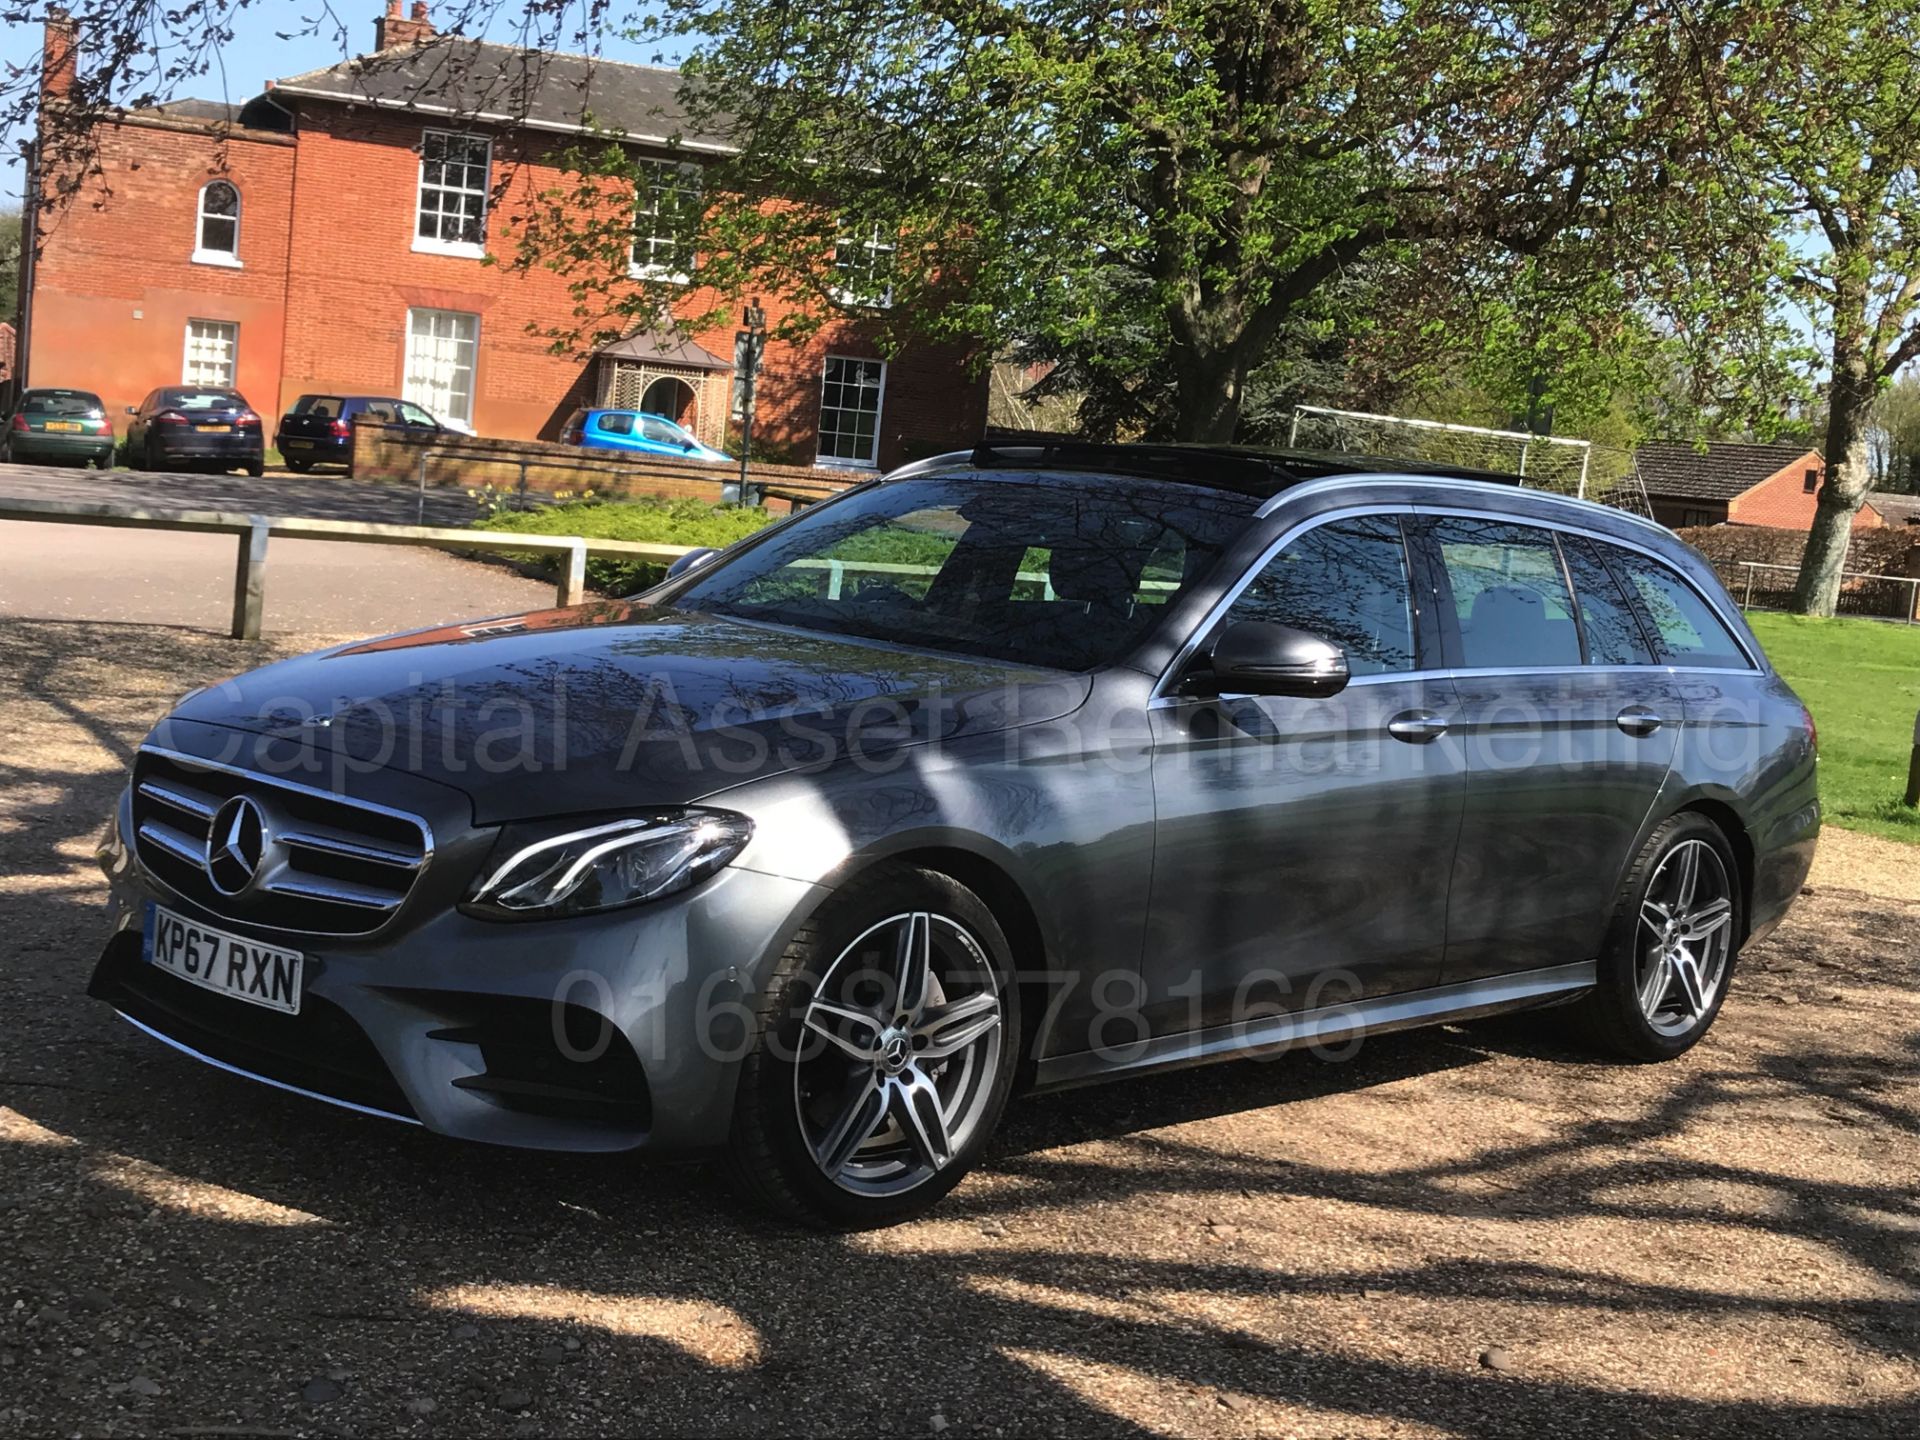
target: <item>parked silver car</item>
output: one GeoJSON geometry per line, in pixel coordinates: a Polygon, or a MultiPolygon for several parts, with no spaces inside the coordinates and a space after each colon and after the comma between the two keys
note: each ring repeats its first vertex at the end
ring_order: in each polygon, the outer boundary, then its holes
{"type": "Polygon", "coordinates": [[[350,644],[265,668],[188,696],[141,747],[102,858],[113,879],[113,932],[91,989],[139,1028],[197,1058],[282,1087],[479,1141],[573,1150],[719,1146],[749,1191],[787,1215],[835,1226],[881,1223],[924,1210],[980,1159],[1010,1095],[1528,1007],[1552,1007],[1615,1056],[1650,1061],[1685,1051],[1715,1019],[1742,945],[1778,924],[1808,873],[1819,823],[1813,726],[1701,559],[1650,521],[1546,493],[1442,475],[1367,472],[1350,460],[1180,448],[1056,446],[946,456],[862,486],[681,571],[645,595],[350,644]]]}

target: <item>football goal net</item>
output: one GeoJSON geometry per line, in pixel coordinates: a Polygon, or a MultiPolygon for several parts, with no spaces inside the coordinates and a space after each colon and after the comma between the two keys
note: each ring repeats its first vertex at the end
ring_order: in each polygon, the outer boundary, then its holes
{"type": "Polygon", "coordinates": [[[1602,477],[1594,475],[1593,446],[1589,441],[1370,413],[1301,405],[1293,411],[1289,440],[1290,448],[1470,467],[1523,476],[1528,485],[1586,498],[1602,477]]]}

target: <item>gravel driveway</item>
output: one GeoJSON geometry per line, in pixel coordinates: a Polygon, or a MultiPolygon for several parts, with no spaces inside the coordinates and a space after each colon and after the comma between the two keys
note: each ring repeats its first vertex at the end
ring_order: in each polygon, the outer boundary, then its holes
{"type": "Polygon", "coordinates": [[[1594,1065],[1554,1042],[1542,1018],[1372,1040],[1343,1065],[1290,1056],[1030,1102],[1014,1111],[993,1156],[929,1221],[855,1238],[790,1233],[740,1209],[702,1168],[484,1151],[277,1094],[174,1057],[78,995],[100,941],[91,847],[134,742],[180,689],[318,639],[253,647],[162,629],[16,621],[0,634],[0,702],[8,738],[0,795],[0,1431],[36,1434],[1200,1434],[1225,1436],[1916,1435],[1920,1422],[1920,906],[1915,851],[1829,830],[1814,888],[1780,934],[1748,955],[1717,1030],[1682,1062],[1653,1068],[1594,1065]]]}

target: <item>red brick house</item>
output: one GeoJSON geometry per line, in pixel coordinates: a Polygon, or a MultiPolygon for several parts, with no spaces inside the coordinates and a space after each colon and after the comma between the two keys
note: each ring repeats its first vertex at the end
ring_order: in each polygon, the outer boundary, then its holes
{"type": "MultiPolygon", "coordinates": [[[[1725,523],[1809,531],[1815,514],[1818,490],[1825,477],[1825,461],[1818,451],[1791,444],[1712,443],[1700,448],[1685,442],[1655,442],[1640,446],[1634,457],[1656,521],[1675,529],[1725,523]]],[[[1870,503],[1855,517],[1854,528],[1878,528],[1884,520],[1870,503]]]]}
{"type": "MultiPolygon", "coordinates": [[[[43,178],[34,220],[34,282],[23,297],[27,383],[85,386],[117,408],[166,383],[230,383],[275,415],[303,391],[397,394],[494,437],[551,439],[580,404],[662,411],[719,445],[734,427],[735,327],[688,332],[679,323],[643,328],[593,356],[558,356],[529,327],[568,323],[574,311],[565,276],[484,261],[511,258],[513,212],[563,181],[547,157],[592,126],[621,135],[658,176],[636,200],[634,271],[680,283],[672,317],[704,315],[720,300],[698,284],[698,261],[647,221],[698,198],[700,158],[725,149],[719,138],[686,132],[674,72],[435,35],[424,3],[404,17],[396,0],[377,24],[378,66],[356,60],[286,78],[238,107],[190,100],[123,113],[96,130],[98,171],[68,197],[43,178]]],[[[984,426],[987,382],[959,346],[922,345],[884,357],[874,339],[874,305],[848,301],[805,343],[768,342],[757,388],[756,437],[786,448],[797,462],[884,468],[914,454],[974,443],[984,426]]],[[[46,32],[40,153],[54,169],[52,134],[88,39],[56,17],[46,32]]],[[[872,260],[874,248],[849,241],[844,270],[872,260]]]]}

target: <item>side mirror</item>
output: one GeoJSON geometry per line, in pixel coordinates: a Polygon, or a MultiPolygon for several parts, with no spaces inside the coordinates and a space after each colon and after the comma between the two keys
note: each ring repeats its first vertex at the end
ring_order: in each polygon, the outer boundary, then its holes
{"type": "Polygon", "coordinates": [[[1214,637],[1207,662],[1197,665],[1188,682],[1190,692],[1210,695],[1239,694],[1324,698],[1340,693],[1351,679],[1346,654],[1339,645],[1303,630],[1269,622],[1243,621],[1227,625],[1214,637]]]}
{"type": "Polygon", "coordinates": [[[719,552],[715,549],[709,547],[694,549],[674,559],[667,568],[665,579],[673,579],[708,562],[719,552]]]}
{"type": "Polygon", "coordinates": [[[133,405],[129,405],[125,407],[125,413],[129,416],[136,416],[138,413],[138,407],[133,405]]]}

